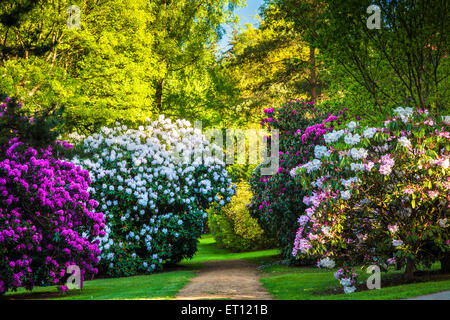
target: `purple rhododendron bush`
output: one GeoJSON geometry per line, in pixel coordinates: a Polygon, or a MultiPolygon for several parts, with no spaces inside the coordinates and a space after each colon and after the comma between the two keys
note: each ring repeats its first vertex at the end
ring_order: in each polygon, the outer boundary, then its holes
{"type": "MultiPolygon", "coordinates": [[[[0,146],[0,294],[23,287],[31,290],[35,286],[41,286],[59,284],[63,286],[69,276],[66,269],[71,265],[79,266],[81,279],[97,274],[96,266],[99,256],[98,237],[104,236],[104,221],[102,213],[96,212],[97,202],[91,199],[87,190],[91,182],[88,171],[84,170],[70,162],[64,161],[59,155],[58,149],[72,147],[65,142],[52,144],[44,148],[34,148],[20,141],[18,137],[13,137],[7,143],[0,146]]],[[[30,122],[34,120],[15,114],[15,103],[8,98],[1,105],[0,120],[2,124],[14,117],[23,122],[30,122]]],[[[11,134],[20,136],[20,132],[14,129],[11,134]]]]}
{"type": "Polygon", "coordinates": [[[343,267],[334,275],[348,293],[356,291],[357,275],[351,267],[374,265],[385,271],[390,264],[405,267],[405,279],[413,280],[415,269],[420,266],[429,266],[436,261],[441,261],[442,271],[448,271],[450,244],[449,228],[450,188],[449,164],[450,152],[449,118],[431,114],[426,110],[398,107],[381,127],[365,127],[354,121],[338,127],[324,135],[323,143],[314,147],[314,156],[291,171],[292,177],[306,193],[303,201],[308,207],[298,220],[298,228],[292,254],[299,259],[319,257],[318,267],[333,268],[336,264],[343,267]]]}

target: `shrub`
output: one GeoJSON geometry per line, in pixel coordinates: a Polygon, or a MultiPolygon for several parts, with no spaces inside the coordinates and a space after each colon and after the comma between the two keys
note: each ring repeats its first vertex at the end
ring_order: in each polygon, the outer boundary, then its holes
{"type": "Polygon", "coordinates": [[[189,122],[184,120],[172,121],[161,116],[158,121],[149,122],[138,129],[129,129],[118,124],[115,128],[102,128],[101,132],[85,138],[77,148],[78,156],[74,157],[75,162],[90,170],[93,183],[91,190],[95,195],[106,215],[106,237],[101,240],[102,253],[100,263],[101,272],[114,276],[132,275],[138,273],[150,273],[162,268],[164,264],[178,262],[193,255],[207,215],[205,211],[213,202],[217,202],[219,207],[229,202],[235,191],[228,178],[224,163],[217,157],[221,151],[213,145],[211,146],[202,134],[194,130],[189,122]],[[213,149],[217,154],[212,155],[213,149]]]}
{"type": "Polygon", "coordinates": [[[271,247],[274,245],[273,240],[267,238],[255,219],[250,216],[248,205],[252,199],[252,195],[247,182],[241,182],[237,184],[237,193],[227,205],[219,212],[213,209],[209,211],[208,221],[209,227],[219,247],[226,248],[236,252],[260,249],[271,247]]]}
{"type": "Polygon", "coordinates": [[[303,201],[304,192],[300,186],[295,184],[289,173],[291,169],[306,161],[314,151],[314,146],[323,142],[323,135],[332,129],[335,123],[340,123],[344,116],[342,111],[336,116],[326,116],[316,109],[313,103],[297,100],[286,104],[278,109],[268,109],[264,111],[267,116],[260,124],[271,129],[279,129],[280,168],[277,173],[271,176],[261,176],[259,165],[254,171],[250,183],[254,195],[250,207],[250,213],[258,222],[267,235],[276,239],[278,245],[281,249],[284,257],[292,261],[292,244],[295,238],[295,232],[297,228],[297,220],[303,213],[306,207],[303,201]]]}
{"type": "MultiPolygon", "coordinates": [[[[60,142],[44,148],[35,149],[29,144],[44,145],[53,138],[54,132],[43,132],[42,136],[33,138],[30,134],[42,130],[49,130],[50,126],[38,129],[34,122],[20,111],[21,105],[14,99],[4,98],[1,105],[0,120],[3,139],[12,138],[6,143],[0,144],[0,294],[23,286],[30,290],[37,285],[64,284],[69,275],[65,273],[69,265],[77,265],[80,269],[80,280],[97,273],[96,265],[100,253],[96,237],[104,235],[104,226],[103,213],[96,213],[97,202],[89,198],[88,188],[90,181],[88,172],[60,158],[55,150],[59,147],[71,147],[65,142],[60,142]],[[20,142],[19,137],[29,143],[20,142]]],[[[43,124],[45,120],[36,122],[43,124]]]]}
{"type": "MultiPolygon", "coordinates": [[[[292,255],[299,257],[330,257],[345,267],[343,273],[353,264],[376,265],[385,271],[390,263],[406,263],[406,278],[411,279],[415,268],[418,264],[428,265],[437,260],[448,261],[450,243],[448,222],[450,181],[449,176],[450,136],[447,122],[420,109],[415,112],[410,108],[396,108],[394,116],[387,119],[381,128],[364,128],[354,121],[325,135],[325,142],[315,147],[314,159],[292,170],[292,174],[308,194],[303,200],[309,207],[299,220],[299,226],[292,255]]],[[[351,279],[349,271],[344,279],[351,279]]],[[[350,287],[352,281],[343,280],[350,287]]]]}

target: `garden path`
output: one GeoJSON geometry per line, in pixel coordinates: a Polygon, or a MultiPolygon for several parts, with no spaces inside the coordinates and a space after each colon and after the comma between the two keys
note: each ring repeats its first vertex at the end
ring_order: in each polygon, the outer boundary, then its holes
{"type": "Polygon", "coordinates": [[[203,266],[196,277],[192,278],[190,283],[181,290],[174,299],[183,300],[216,299],[266,300],[273,299],[262,286],[259,280],[259,273],[254,263],[244,260],[232,260],[212,261],[202,262],[203,266]]]}
{"type": "Polygon", "coordinates": [[[445,291],[441,292],[432,294],[425,295],[407,299],[410,300],[450,300],[450,291],[445,291]]]}

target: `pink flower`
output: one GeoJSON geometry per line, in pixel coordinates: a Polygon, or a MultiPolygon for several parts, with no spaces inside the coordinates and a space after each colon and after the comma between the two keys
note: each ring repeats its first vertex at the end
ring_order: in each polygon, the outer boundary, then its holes
{"type": "Polygon", "coordinates": [[[371,170],[374,166],[374,162],[370,161],[366,164],[365,165],[367,171],[371,171],[371,170]]]}
{"type": "Polygon", "coordinates": [[[409,186],[403,190],[406,194],[412,194],[414,193],[414,189],[410,186],[409,186]]]}
{"type": "Polygon", "coordinates": [[[435,198],[439,195],[439,192],[434,190],[430,191],[428,191],[428,196],[429,194],[430,198],[434,199],[435,198]]]}
{"type": "Polygon", "coordinates": [[[391,166],[387,165],[382,165],[379,170],[379,172],[383,175],[390,175],[390,174],[392,170],[391,166]]]}
{"type": "Polygon", "coordinates": [[[399,229],[398,225],[388,225],[388,230],[392,233],[396,233],[399,229]]]}

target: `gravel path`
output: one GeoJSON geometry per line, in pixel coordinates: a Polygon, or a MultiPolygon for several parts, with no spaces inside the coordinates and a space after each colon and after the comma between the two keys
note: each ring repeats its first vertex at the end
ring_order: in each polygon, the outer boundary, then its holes
{"type": "Polygon", "coordinates": [[[269,300],[273,299],[262,286],[259,280],[259,273],[255,264],[244,260],[224,260],[220,261],[202,262],[203,266],[196,277],[192,278],[190,283],[179,292],[175,299],[178,300],[193,300],[216,299],[230,299],[253,300],[269,300]]]}

